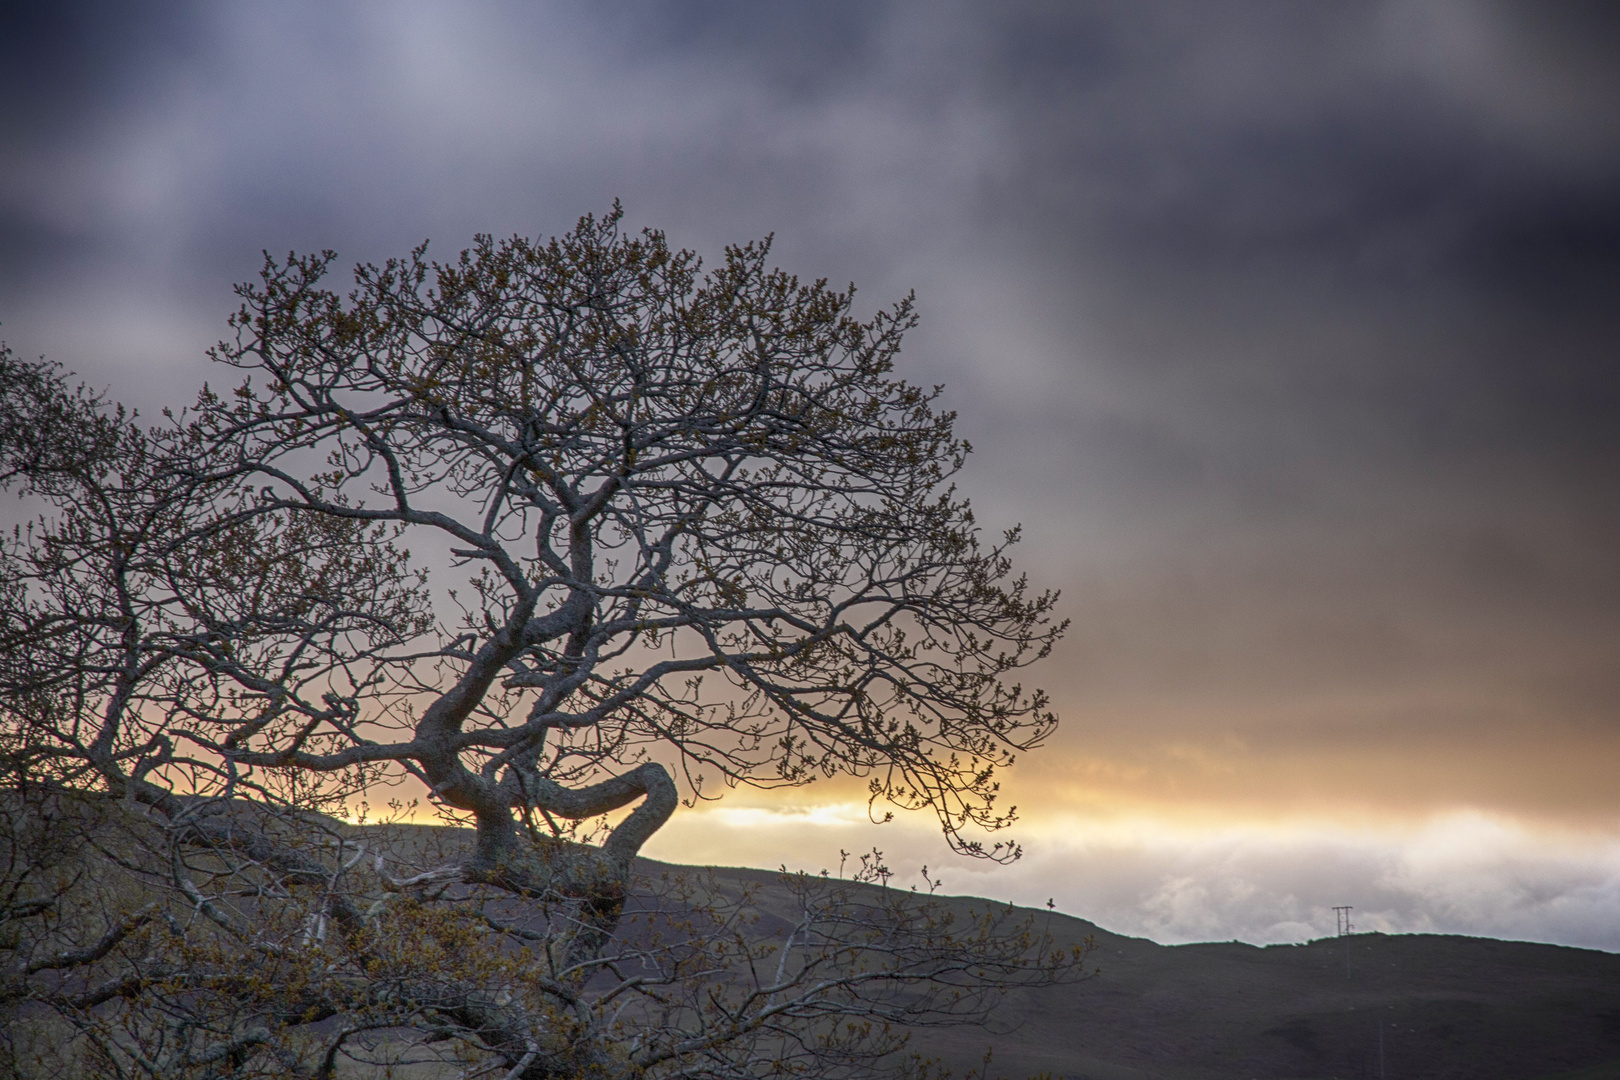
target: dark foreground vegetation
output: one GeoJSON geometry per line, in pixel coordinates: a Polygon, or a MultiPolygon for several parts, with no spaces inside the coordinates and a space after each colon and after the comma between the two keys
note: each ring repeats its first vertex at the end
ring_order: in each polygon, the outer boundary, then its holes
{"type": "MultiPolygon", "coordinates": [[[[525,1001],[542,992],[567,1005],[547,1015],[554,1059],[569,1047],[614,1047],[618,1053],[551,1067],[553,1075],[584,1078],[760,1074],[814,1067],[840,1075],[942,1076],[937,1054],[908,1035],[986,1019],[1009,986],[1032,983],[1031,950],[1052,945],[1049,915],[895,886],[876,854],[852,860],[835,874],[774,874],[679,867],[638,860],[610,936],[593,935],[589,959],[580,959],[580,921],[573,906],[553,898],[521,898],[426,871],[466,857],[477,844],[472,830],[404,824],[358,826],[307,814],[292,837],[287,819],[248,802],[207,806],[211,844],[175,835],[158,816],[102,795],[27,783],[0,793],[0,1077],[382,1078],[518,1077],[541,1057],[502,1062],[490,1049],[525,1001]],[[288,899],[309,890],[305,874],[268,871],[236,850],[267,836],[277,852],[296,851],[304,868],[327,867],[326,890],[358,909],[348,934],[288,899]]],[[[1078,942],[1055,948],[1060,957],[1084,955],[1078,942]]]]}

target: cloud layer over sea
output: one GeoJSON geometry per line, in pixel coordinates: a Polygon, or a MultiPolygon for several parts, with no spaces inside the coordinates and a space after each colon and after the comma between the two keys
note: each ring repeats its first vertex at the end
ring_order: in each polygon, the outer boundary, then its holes
{"type": "Polygon", "coordinates": [[[1258,944],[1307,941],[1336,933],[1335,906],[1350,905],[1357,930],[1391,933],[1443,933],[1538,941],[1620,952],[1620,833],[1541,826],[1478,811],[1455,811],[1412,820],[1355,825],[1308,819],[1280,822],[1189,821],[1149,815],[1041,819],[1015,831],[1025,842],[1025,855],[1012,865],[997,866],[953,856],[925,822],[901,820],[881,827],[868,823],[864,804],[729,807],[721,805],[679,814],[647,849],[648,856],[674,862],[838,870],[841,850],[857,854],[878,846],[902,886],[920,884],[923,865],[947,893],[979,895],[1039,908],[1052,898],[1059,911],[1093,921],[1107,930],[1167,943],[1236,939],[1258,944]]]}

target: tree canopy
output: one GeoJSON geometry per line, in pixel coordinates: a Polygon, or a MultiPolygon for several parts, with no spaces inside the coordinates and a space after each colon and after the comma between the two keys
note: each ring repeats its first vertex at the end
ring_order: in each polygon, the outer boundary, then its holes
{"type": "MultiPolygon", "coordinates": [[[[155,897],[139,910],[103,897],[92,943],[22,937],[32,959],[101,954],[35,972],[124,962],[156,1012],[112,1009],[91,984],[15,982],[12,997],[45,996],[120,1070],[293,1070],[303,1046],[327,1040],[308,1071],[323,1076],[370,1031],[404,1029],[510,1075],[823,1075],[884,1060],[896,1043],[869,1024],[982,1016],[985,988],[1073,974],[1078,956],[1054,956],[990,911],[969,932],[933,902],[800,878],[786,936],[738,930],[754,900],[667,882],[657,903],[632,895],[637,853],[679,807],[738,785],[797,785],[842,774],[866,778],[872,806],[934,812],[957,851],[1008,860],[1017,847],[978,839],[1013,820],[997,801],[999,771],[1056,725],[1043,695],[1015,681],[1061,634],[1050,594],[1031,591],[1006,557],[1014,532],[987,546],[950,481],[969,453],[933,390],[897,379],[893,361],[915,316],[909,299],[861,320],[844,292],[768,267],[769,242],[732,247],[712,270],[653,230],[627,236],[618,210],[545,242],[481,237],[449,264],[411,255],[358,269],[347,294],[325,285],[334,254],[267,259],[212,357],[242,374],[152,426],[69,382],[53,365],[0,358],[0,477],[47,507],[3,547],[0,735],[19,794],[30,777],[54,799],[120,809],[125,846],[97,843],[155,897]],[[409,775],[475,839],[434,861],[322,816],[409,775]],[[227,987],[190,978],[211,964],[301,972],[227,987]],[[402,929],[459,943],[432,965],[399,953],[402,929]],[[676,990],[719,980],[736,993],[682,998],[676,990]],[[768,943],[780,966],[745,979],[768,943]],[[864,1020],[864,1036],[828,1024],[839,1016],[864,1020]],[[163,1053],[139,1047],[169,1030],[163,1053]]],[[[49,907],[73,891],[37,869],[7,886],[49,907]]],[[[885,886],[888,872],[870,860],[856,884],[885,886]]]]}

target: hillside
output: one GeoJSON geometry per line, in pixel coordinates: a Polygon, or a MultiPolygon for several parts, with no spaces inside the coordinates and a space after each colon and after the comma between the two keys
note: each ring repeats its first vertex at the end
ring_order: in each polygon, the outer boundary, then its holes
{"type": "MultiPolygon", "coordinates": [[[[1045,1072],[1061,1080],[1620,1080],[1620,955],[1568,947],[1457,936],[1358,934],[1348,939],[1350,977],[1346,978],[1346,939],[1327,938],[1304,944],[1259,947],[1235,942],[1166,946],[1109,932],[1081,918],[1032,912],[1065,946],[1092,937],[1097,977],[1065,987],[1015,992],[1004,1001],[994,1027],[918,1031],[913,1046],[943,1059],[959,1077],[981,1067],[986,1046],[994,1049],[989,1075],[1020,1078],[1045,1072]]],[[[384,845],[425,866],[453,854],[465,840],[457,831],[433,826],[390,826],[384,845]]],[[[752,885],[761,911],[782,916],[783,931],[796,918],[776,873],[755,869],[716,868],[717,882],[752,885]]],[[[681,868],[642,859],[642,870],[652,877],[681,868]]],[[[980,908],[990,901],[962,896],[951,903],[980,908]]]]}
{"type": "MultiPolygon", "coordinates": [[[[1024,1077],[1045,1073],[1063,1080],[1620,1080],[1620,955],[1556,946],[1453,936],[1361,934],[1291,946],[1257,947],[1234,942],[1168,946],[1114,934],[1081,919],[1043,911],[1028,913],[1064,946],[1091,938],[1097,975],[1074,985],[1014,992],[1001,1003],[992,1026],[916,1031],[912,1047],[946,1062],[958,1077],[979,1077],[986,1046],[994,1047],[988,1076],[1024,1077]]],[[[406,866],[432,866],[452,857],[470,838],[464,831],[431,826],[347,826],[329,823],[406,866]]],[[[735,896],[746,886],[761,936],[782,937],[799,917],[779,875],[759,869],[708,870],[718,890],[735,896]]],[[[97,866],[116,836],[108,833],[68,854],[78,892],[120,879],[97,866]]],[[[639,868],[650,880],[689,869],[644,860],[639,868]]],[[[993,902],[957,896],[946,903],[963,911],[993,902]]],[[[126,908],[146,899],[118,894],[126,908]]],[[[412,1076],[450,1075],[430,1068],[412,1076]]]]}
{"type": "MultiPolygon", "coordinates": [[[[1169,946],[1110,933],[1084,920],[1055,915],[1050,928],[1066,943],[1093,936],[1100,975],[1079,985],[1013,994],[1004,1004],[997,1029],[920,1032],[917,1045],[948,1060],[959,1075],[980,1063],[986,1042],[995,1048],[990,1072],[1016,1078],[1036,1073],[1092,1080],[1367,1080],[1620,1080],[1620,955],[1558,946],[1443,935],[1358,934],[1349,939],[1350,976],[1346,977],[1346,938],[1327,938],[1301,945],[1258,947],[1234,942],[1169,946]]],[[[733,869],[724,875],[768,884],[769,874],[733,869]]]]}

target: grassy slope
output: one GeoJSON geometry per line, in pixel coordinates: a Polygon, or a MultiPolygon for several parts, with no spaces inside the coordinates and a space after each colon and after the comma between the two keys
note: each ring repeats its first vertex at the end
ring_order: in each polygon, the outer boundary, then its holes
{"type": "MultiPolygon", "coordinates": [[[[1005,1001],[995,1029],[938,1029],[918,1032],[913,1045],[946,1061],[959,1076],[980,1065],[987,1044],[995,1049],[990,1074],[1023,1077],[1038,1073],[1093,1080],[1416,1080],[1620,1080],[1620,955],[1558,946],[1443,935],[1357,934],[1349,940],[1350,976],[1346,978],[1346,940],[1332,937],[1303,945],[1258,947],[1234,942],[1169,946],[1110,933],[1080,919],[1054,914],[1047,924],[1063,944],[1094,937],[1099,976],[1078,985],[1015,993],[1005,1001]]],[[[761,909],[787,916],[787,896],[767,870],[723,869],[719,879],[756,885],[761,909]]],[[[452,830],[415,826],[415,842],[447,849],[459,843],[452,830]]],[[[989,902],[965,897],[951,901],[968,908],[989,902]]],[[[675,868],[645,860],[649,874],[675,868]]]]}
{"type": "MultiPolygon", "coordinates": [[[[1329,938],[1297,946],[1256,947],[1235,942],[1170,946],[1108,933],[1083,920],[1053,915],[1051,929],[1065,942],[1094,936],[1101,975],[1079,985],[1013,994],[1004,1005],[999,1031],[967,1030],[919,1032],[917,1045],[955,1065],[958,1074],[979,1062],[987,1042],[995,1047],[992,1072],[1017,1077],[1039,1072],[1098,1080],[1201,1080],[1309,1078],[1424,1078],[1428,1080],[1620,1080],[1620,955],[1557,946],[1440,935],[1357,935],[1349,939],[1350,977],[1346,977],[1346,940],[1329,938]],[[1383,1072],[1378,1055],[1382,1027],[1383,1072]]],[[[725,875],[764,881],[760,872],[738,870],[725,875]]],[[[963,906],[986,903],[963,897],[963,906]]]]}

